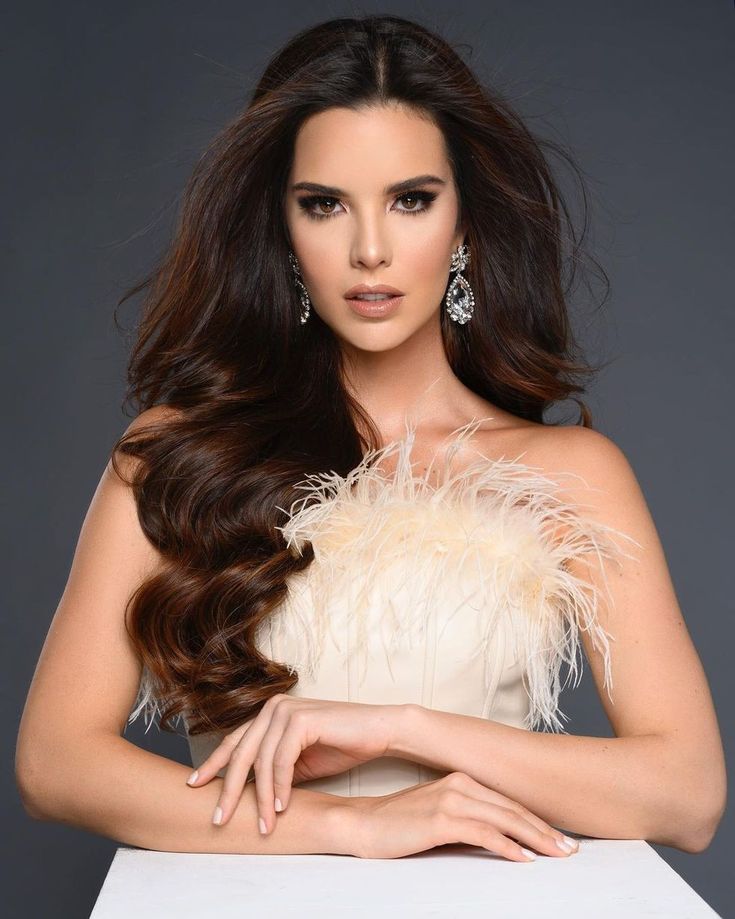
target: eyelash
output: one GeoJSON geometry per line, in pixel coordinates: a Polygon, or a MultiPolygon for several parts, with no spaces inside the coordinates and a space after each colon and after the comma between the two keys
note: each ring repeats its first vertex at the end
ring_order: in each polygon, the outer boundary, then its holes
{"type": "MultiPolygon", "coordinates": [[[[429,210],[431,204],[437,196],[436,193],[419,190],[406,192],[395,200],[401,200],[407,198],[416,199],[424,203],[422,207],[412,210],[408,210],[398,211],[401,213],[413,216],[423,213],[429,210]]],[[[319,214],[310,209],[316,204],[327,201],[332,202],[338,200],[334,197],[311,195],[297,200],[300,206],[308,217],[312,219],[319,220],[331,218],[335,214],[319,214]]]]}

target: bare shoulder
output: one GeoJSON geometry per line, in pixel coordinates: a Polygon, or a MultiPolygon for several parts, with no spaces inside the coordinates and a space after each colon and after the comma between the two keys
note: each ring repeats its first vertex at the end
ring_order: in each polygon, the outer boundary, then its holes
{"type": "Polygon", "coordinates": [[[523,462],[538,469],[558,485],[557,496],[565,502],[577,508],[593,520],[633,539],[641,549],[652,550],[654,554],[662,555],[662,549],[654,521],[636,474],[624,450],[609,437],[596,430],[579,426],[545,426],[537,425],[534,430],[524,432],[525,450],[523,462]]]}
{"type": "Polygon", "coordinates": [[[602,432],[581,426],[568,426],[536,425],[532,430],[525,433],[527,456],[529,464],[541,467],[546,474],[552,477],[559,475],[565,478],[570,474],[583,480],[592,489],[599,489],[619,495],[639,488],[630,462],[622,448],[602,432]]]}
{"type": "Polygon", "coordinates": [[[547,425],[519,420],[497,429],[483,432],[486,456],[514,459],[540,472],[558,485],[557,496],[566,502],[584,508],[603,523],[630,532],[634,531],[649,540],[653,540],[653,525],[647,505],[635,473],[624,451],[611,438],[596,430],[580,426],[562,425],[547,425]]]}
{"type": "Polygon", "coordinates": [[[478,431],[485,453],[491,456],[520,457],[525,464],[536,467],[550,476],[560,473],[571,473],[585,477],[589,474],[599,482],[601,476],[621,476],[630,471],[627,459],[621,448],[611,439],[595,429],[579,426],[542,424],[517,417],[505,412],[501,414],[495,412],[496,423],[493,427],[478,431]]]}

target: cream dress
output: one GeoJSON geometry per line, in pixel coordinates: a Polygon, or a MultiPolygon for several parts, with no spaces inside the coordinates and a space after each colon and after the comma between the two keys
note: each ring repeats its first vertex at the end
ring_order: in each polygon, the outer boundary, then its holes
{"type": "MultiPolygon", "coordinates": [[[[488,719],[522,729],[564,731],[559,704],[562,662],[569,664],[567,680],[581,677],[580,629],[588,630],[605,664],[605,688],[612,699],[609,634],[599,624],[599,608],[610,596],[567,570],[564,563],[581,556],[602,570],[629,554],[622,545],[637,544],[630,537],[590,519],[581,506],[568,505],[558,496],[559,486],[537,469],[516,459],[490,459],[468,444],[483,418],[457,429],[450,437],[437,478],[435,462],[419,477],[410,460],[416,430],[407,424],[407,436],[365,456],[348,475],[322,474],[302,480],[303,497],[293,503],[281,531],[294,555],[311,542],[315,560],[290,579],[287,598],[262,627],[256,641],[265,656],[293,667],[299,677],[291,696],[376,704],[416,703],[424,707],[488,719]],[[377,463],[394,458],[390,475],[377,463]],[[475,454],[468,463],[464,451],[475,454]]],[[[337,775],[300,783],[300,787],[341,795],[385,795],[447,774],[404,759],[383,757],[337,775]]],[[[154,690],[145,671],[130,722],[144,711],[149,726],[159,709],[154,690]]],[[[222,734],[189,735],[192,766],[197,767],[221,741],[222,734]]]]}

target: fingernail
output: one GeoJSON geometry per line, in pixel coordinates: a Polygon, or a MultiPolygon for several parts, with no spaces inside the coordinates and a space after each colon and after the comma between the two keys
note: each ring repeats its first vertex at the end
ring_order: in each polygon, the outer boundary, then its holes
{"type": "MultiPolygon", "coordinates": [[[[556,845],[563,851],[567,853],[571,852],[573,847],[564,841],[556,840],[556,845]]],[[[564,839],[568,839],[565,836],[564,839]]]]}
{"type": "Polygon", "coordinates": [[[266,834],[267,830],[266,825],[264,820],[261,816],[259,819],[259,826],[261,834],[266,834]]]}
{"type": "Polygon", "coordinates": [[[215,809],[213,816],[213,823],[218,825],[221,823],[223,814],[221,807],[217,806],[215,809]]]}
{"type": "Polygon", "coordinates": [[[192,784],[197,780],[198,774],[198,770],[195,770],[189,777],[187,780],[187,784],[192,784]]]}
{"type": "Polygon", "coordinates": [[[523,847],[521,847],[521,849],[525,856],[526,856],[530,859],[535,860],[537,856],[534,852],[523,847]]]}
{"type": "Polygon", "coordinates": [[[562,837],[573,849],[578,849],[579,845],[578,841],[571,838],[567,836],[562,837]]]}
{"type": "Polygon", "coordinates": [[[284,809],[282,803],[279,798],[275,798],[275,808],[276,812],[280,812],[284,809]]]}

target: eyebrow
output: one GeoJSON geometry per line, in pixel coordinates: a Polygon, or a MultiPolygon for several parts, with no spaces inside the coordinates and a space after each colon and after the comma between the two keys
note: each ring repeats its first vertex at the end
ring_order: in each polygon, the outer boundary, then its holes
{"type": "MultiPolygon", "coordinates": [[[[429,174],[423,174],[395,183],[384,188],[384,195],[398,194],[411,190],[420,185],[446,185],[446,181],[437,176],[429,174]]],[[[307,191],[328,196],[340,197],[347,196],[347,192],[335,187],[309,182],[300,182],[293,185],[291,189],[294,192],[301,190],[307,191]]]]}

